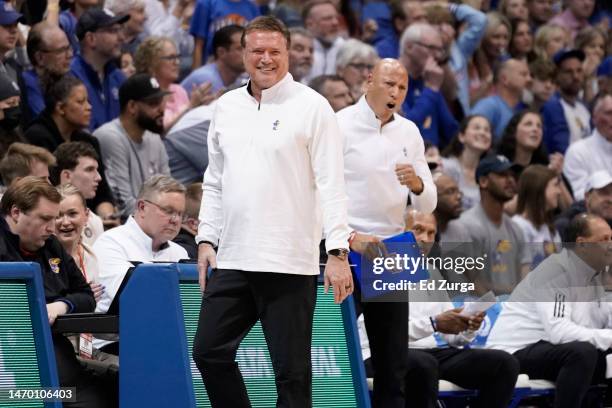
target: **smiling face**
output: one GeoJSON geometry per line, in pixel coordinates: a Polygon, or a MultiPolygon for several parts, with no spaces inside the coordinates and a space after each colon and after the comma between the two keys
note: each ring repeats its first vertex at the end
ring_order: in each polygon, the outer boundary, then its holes
{"type": "Polygon", "coordinates": [[[366,100],[378,118],[384,124],[390,121],[394,113],[398,112],[406,96],[408,84],[408,75],[404,67],[397,60],[385,59],[378,62],[369,76],[366,85],[366,100]]]}
{"type": "Polygon", "coordinates": [[[56,236],[65,249],[71,248],[80,238],[88,219],[88,210],[83,204],[81,197],[77,194],[73,194],[65,197],[61,200],[59,207],[59,215],[56,219],[56,236]]]}
{"type": "Polygon", "coordinates": [[[468,149],[481,153],[488,151],[491,147],[492,139],[491,131],[489,123],[487,119],[481,116],[474,116],[469,122],[464,132],[459,134],[459,141],[468,149]]]}
{"type": "Polygon", "coordinates": [[[262,90],[270,88],[283,79],[287,73],[289,64],[287,42],[285,38],[280,32],[272,31],[252,31],[245,35],[245,42],[244,63],[246,72],[250,75],[252,91],[257,94],[262,90]]]}
{"type": "Polygon", "coordinates": [[[536,150],[541,145],[543,133],[542,128],[542,122],[539,115],[532,113],[526,113],[518,124],[516,134],[516,140],[517,146],[530,151],[536,150]]]}

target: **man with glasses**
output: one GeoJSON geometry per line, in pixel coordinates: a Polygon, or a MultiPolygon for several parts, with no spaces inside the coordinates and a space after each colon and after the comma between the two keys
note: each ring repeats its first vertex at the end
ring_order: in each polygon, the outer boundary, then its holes
{"type": "Polygon", "coordinates": [[[424,139],[441,148],[445,146],[458,129],[458,123],[450,112],[443,96],[440,91],[444,78],[445,73],[439,62],[445,58],[445,53],[440,35],[432,25],[421,23],[416,23],[411,25],[405,30],[400,42],[400,59],[409,74],[409,87],[402,109],[405,117],[411,120],[416,124],[424,139]]]}
{"type": "Polygon", "coordinates": [[[170,175],[167,154],[160,136],[163,131],[163,118],[165,106],[164,98],[169,92],[162,90],[156,79],[147,74],[142,73],[133,75],[122,85],[118,92],[121,113],[119,117],[97,129],[93,134],[99,140],[102,156],[102,160],[106,168],[106,179],[112,191],[121,216],[125,218],[132,214],[136,207],[137,194],[146,180],[157,174],[170,175]]]}
{"type": "Polygon", "coordinates": [[[76,29],[76,33],[80,42],[81,54],[75,57],[71,65],[71,73],[82,81],[87,88],[89,101],[92,106],[91,122],[89,128],[93,131],[101,125],[114,119],[119,115],[119,88],[126,78],[114,62],[121,56],[122,37],[120,25],[126,22],[130,17],[126,15],[115,16],[109,10],[95,9],[89,9],[79,19],[76,29]]]}
{"type": "MultiPolygon", "coordinates": [[[[183,248],[171,241],[179,232],[185,207],[185,187],[170,176],[158,175],[147,180],[143,185],[138,195],[134,214],[130,216],[124,225],[109,230],[102,234],[96,241],[93,248],[96,255],[104,267],[100,269],[99,281],[106,289],[101,298],[97,303],[96,312],[106,312],[110,306],[128,269],[133,266],[132,261],[145,262],[175,262],[189,257],[183,248]]],[[[118,343],[94,338],[94,347],[106,353],[118,355],[118,343]]]]}
{"type": "Polygon", "coordinates": [[[57,26],[49,23],[45,22],[34,25],[29,33],[27,41],[27,52],[33,68],[24,72],[22,76],[25,86],[22,90],[22,98],[25,106],[26,124],[37,116],[45,109],[43,83],[47,81],[54,81],[69,72],[72,59],[73,52],[67,37],[63,30],[57,26]]]}

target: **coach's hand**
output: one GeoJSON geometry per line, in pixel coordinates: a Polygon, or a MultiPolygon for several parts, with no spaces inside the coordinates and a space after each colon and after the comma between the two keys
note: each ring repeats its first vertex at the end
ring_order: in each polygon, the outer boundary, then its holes
{"type": "Polygon", "coordinates": [[[327,293],[330,286],[333,288],[334,298],[335,303],[340,303],[348,296],[353,293],[354,287],[353,281],[349,265],[347,260],[342,261],[337,256],[330,255],[328,258],[324,273],[324,285],[325,293],[327,293]]]}
{"type": "Polygon", "coordinates": [[[464,316],[460,314],[463,308],[463,307],[453,309],[449,310],[440,314],[435,317],[436,321],[437,330],[441,333],[452,334],[457,334],[464,331],[468,329],[469,325],[470,317],[468,316],[464,316]]]}
{"type": "Polygon", "coordinates": [[[216,267],[216,253],[214,249],[210,244],[206,243],[201,243],[198,248],[198,263],[199,283],[202,294],[205,290],[208,267],[215,269],[216,267]]]}

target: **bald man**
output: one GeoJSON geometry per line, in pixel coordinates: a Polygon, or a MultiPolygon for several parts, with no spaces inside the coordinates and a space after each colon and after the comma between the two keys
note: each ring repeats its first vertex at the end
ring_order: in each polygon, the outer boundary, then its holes
{"type": "MultiPolygon", "coordinates": [[[[403,65],[394,59],[383,59],[376,64],[366,83],[365,93],[356,104],[337,112],[338,123],[344,139],[345,181],[349,202],[348,207],[349,225],[352,230],[350,245],[351,250],[370,257],[383,246],[382,240],[403,233],[405,226],[404,215],[409,199],[414,207],[426,213],[431,213],[436,207],[437,193],[424,153],[424,142],[415,124],[397,114],[406,96],[408,75],[403,65]]],[[[407,395],[404,389],[404,379],[407,373],[408,310],[405,302],[376,302],[357,302],[358,313],[363,312],[370,343],[374,376],[374,390],[372,402],[374,407],[405,407],[407,395]]],[[[354,299],[361,300],[358,294],[354,299]]]]}
{"type": "Polygon", "coordinates": [[[532,80],[528,66],[525,61],[514,59],[508,59],[499,66],[495,74],[495,85],[496,93],[477,102],[470,113],[473,115],[482,115],[488,119],[494,131],[494,141],[498,141],[511,118],[515,113],[527,107],[522,101],[522,96],[523,90],[529,88],[532,80]]]}

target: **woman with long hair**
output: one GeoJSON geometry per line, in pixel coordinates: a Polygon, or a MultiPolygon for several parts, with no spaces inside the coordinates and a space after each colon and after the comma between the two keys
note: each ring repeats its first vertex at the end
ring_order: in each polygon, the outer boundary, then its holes
{"type": "Polygon", "coordinates": [[[491,127],[488,121],[485,117],[477,115],[467,116],[461,123],[459,131],[444,151],[443,154],[442,164],[443,172],[453,178],[457,183],[462,193],[462,206],[464,210],[467,210],[480,200],[480,194],[479,187],[476,181],[476,169],[481,157],[488,152],[491,147],[492,141],[491,127]]]}
{"type": "Polygon", "coordinates": [[[518,188],[517,214],[511,218],[522,229],[527,250],[531,255],[531,269],[535,268],[547,256],[557,251],[557,244],[561,243],[561,238],[554,226],[554,214],[558,210],[560,201],[562,181],[555,171],[545,165],[535,164],[527,167],[522,173],[519,179],[518,188]]]}

